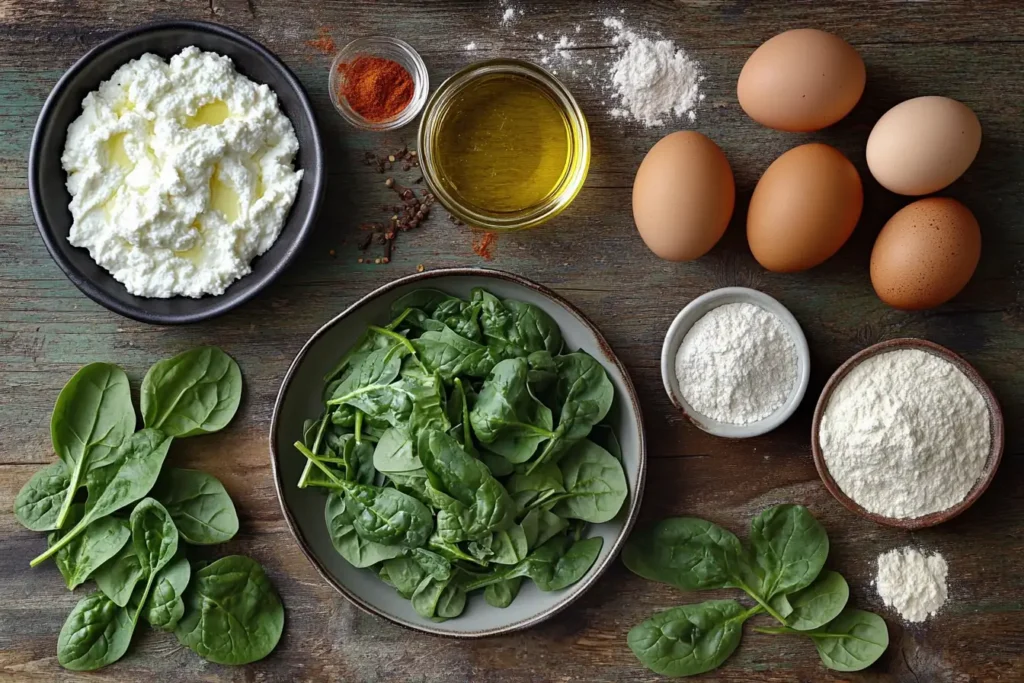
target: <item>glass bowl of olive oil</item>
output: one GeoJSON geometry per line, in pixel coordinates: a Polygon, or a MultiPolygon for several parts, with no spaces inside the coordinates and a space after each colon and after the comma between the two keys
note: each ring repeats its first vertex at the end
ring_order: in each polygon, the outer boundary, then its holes
{"type": "Polygon", "coordinates": [[[423,176],[435,196],[454,217],[472,226],[490,230],[515,230],[537,226],[562,212],[578,194],[587,176],[590,157],[590,140],[586,119],[570,92],[546,70],[532,63],[510,59],[494,59],[473,64],[444,81],[427,102],[420,125],[418,145],[423,176]]]}

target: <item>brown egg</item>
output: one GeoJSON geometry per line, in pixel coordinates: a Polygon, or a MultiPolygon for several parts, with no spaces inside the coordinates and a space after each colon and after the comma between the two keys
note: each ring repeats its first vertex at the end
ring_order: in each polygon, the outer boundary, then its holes
{"type": "Polygon", "coordinates": [[[851,45],[838,36],[815,29],[795,29],[780,34],[763,43],[748,59],[739,76],[737,92],[740,105],[751,118],[768,127],[786,131],[814,131],[832,125],[847,115],[858,102],[865,88],[866,72],[863,60],[851,45]]]}
{"type": "Polygon", "coordinates": [[[905,101],[895,106],[880,118],[871,131],[866,148],[866,161],[872,174],[881,185],[894,192],[906,195],[924,195],[939,191],[958,179],[973,162],[980,148],[982,133],[980,122],[972,110],[958,101],[938,96],[924,96],[905,101]]]}
{"type": "Polygon", "coordinates": [[[632,204],[635,223],[644,242],[659,257],[672,261],[684,261],[698,258],[708,252],[723,235],[733,212],[735,200],[735,187],[732,172],[724,153],[712,140],[697,132],[685,131],[670,134],[656,143],[646,155],[637,172],[633,187],[632,204]]]}
{"type": "Polygon", "coordinates": [[[836,149],[825,144],[813,143],[796,147],[783,154],[770,165],[759,181],[752,196],[747,217],[747,233],[749,245],[756,260],[768,270],[778,272],[794,272],[809,269],[825,261],[837,252],[851,235],[859,219],[863,204],[863,191],[858,173],[852,163],[836,149]]]}
{"type": "Polygon", "coordinates": [[[958,201],[948,198],[927,198],[908,205],[895,214],[885,225],[877,238],[871,255],[870,270],[873,287],[882,300],[895,308],[913,310],[935,307],[949,300],[959,293],[971,278],[980,259],[981,239],[979,224],[969,209],[958,201]]]}

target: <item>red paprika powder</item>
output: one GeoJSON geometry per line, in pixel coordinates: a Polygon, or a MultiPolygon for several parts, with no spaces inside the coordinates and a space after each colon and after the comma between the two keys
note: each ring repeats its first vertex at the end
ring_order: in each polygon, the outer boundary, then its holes
{"type": "Polygon", "coordinates": [[[414,81],[408,71],[399,62],[379,57],[361,56],[346,64],[339,64],[338,69],[345,78],[340,93],[355,112],[370,122],[379,122],[393,118],[403,111],[412,100],[415,89],[414,81]]]}

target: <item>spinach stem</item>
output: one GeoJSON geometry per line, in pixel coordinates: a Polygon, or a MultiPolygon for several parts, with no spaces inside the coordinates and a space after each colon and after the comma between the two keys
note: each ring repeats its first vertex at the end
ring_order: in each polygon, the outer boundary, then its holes
{"type": "Polygon", "coordinates": [[[753,630],[757,633],[778,635],[779,634],[800,635],[803,633],[789,627],[783,627],[753,627],[753,630]]]}
{"type": "Polygon", "coordinates": [[[80,534],[88,525],[92,521],[91,516],[87,514],[84,518],[77,523],[72,529],[44,552],[30,562],[30,567],[35,567],[58,552],[80,534]]]}
{"type": "MultiPolygon", "coordinates": [[[[312,452],[315,456],[317,454],[324,434],[326,425],[330,419],[332,412],[331,408],[327,407],[319,426],[317,432],[312,448],[312,452]]],[[[307,461],[299,480],[298,484],[298,488],[306,488],[308,485],[308,480],[312,470],[312,466],[311,461],[307,461]]]]}
{"type": "Polygon", "coordinates": [[[753,590],[742,581],[738,579],[737,583],[739,588],[743,590],[753,599],[769,614],[782,624],[786,625],[786,620],[753,590]]]}
{"type": "Polygon", "coordinates": [[[57,518],[56,526],[59,530],[64,524],[69,513],[73,498],[78,489],[86,453],[83,452],[75,464],[66,494],[57,518]]]}
{"type": "Polygon", "coordinates": [[[407,349],[411,353],[415,355],[415,349],[409,340],[404,336],[395,332],[390,329],[378,326],[370,325],[368,329],[376,333],[392,338],[407,349]]]}
{"type": "Polygon", "coordinates": [[[329,468],[300,441],[296,441],[294,445],[299,452],[303,454],[306,458],[324,472],[324,474],[336,484],[341,485],[341,480],[339,480],[329,468]]]}
{"type": "Polygon", "coordinates": [[[359,410],[356,410],[355,423],[355,438],[356,444],[361,444],[362,440],[362,434],[363,412],[359,410]]]}
{"type": "Polygon", "coordinates": [[[744,622],[751,617],[763,611],[763,607],[759,604],[754,606],[736,618],[742,622],[740,623],[744,622]]]}
{"type": "Polygon", "coordinates": [[[413,310],[412,308],[406,308],[402,313],[389,323],[386,327],[387,330],[395,330],[413,310]]]}
{"type": "Polygon", "coordinates": [[[327,403],[328,406],[332,406],[344,404],[345,402],[364,394],[369,393],[373,391],[385,389],[388,385],[380,384],[371,384],[354,390],[338,398],[329,400],[327,403]]]}

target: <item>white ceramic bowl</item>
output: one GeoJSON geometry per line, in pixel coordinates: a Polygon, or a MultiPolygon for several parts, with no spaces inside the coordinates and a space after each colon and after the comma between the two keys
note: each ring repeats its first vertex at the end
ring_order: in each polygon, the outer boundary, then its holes
{"type": "Polygon", "coordinates": [[[757,436],[770,432],[786,421],[794,412],[804,397],[810,376],[810,357],[806,339],[797,321],[789,311],[775,299],[759,291],[741,287],[728,287],[711,291],[694,299],[676,316],[668,331],[662,348],[661,365],[662,378],[667,393],[674,406],[681,410],[697,427],[713,435],[730,438],[745,438],[757,436]],[[739,425],[718,421],[698,413],[683,398],[675,372],[675,357],[684,337],[696,321],[715,308],[730,303],[748,303],[756,305],[774,314],[782,321],[795,345],[798,358],[797,365],[797,380],[789,397],[779,409],[764,419],[745,425],[739,425]]]}

